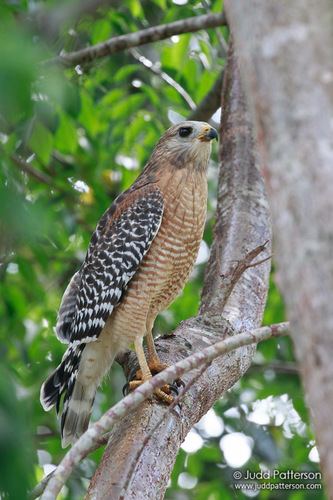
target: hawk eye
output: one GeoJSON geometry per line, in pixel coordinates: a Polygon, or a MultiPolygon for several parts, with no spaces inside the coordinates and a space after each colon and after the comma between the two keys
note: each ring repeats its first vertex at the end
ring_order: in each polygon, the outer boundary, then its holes
{"type": "Polygon", "coordinates": [[[183,127],[179,129],[179,133],[180,137],[187,137],[191,134],[192,130],[192,128],[190,127],[183,127]]]}

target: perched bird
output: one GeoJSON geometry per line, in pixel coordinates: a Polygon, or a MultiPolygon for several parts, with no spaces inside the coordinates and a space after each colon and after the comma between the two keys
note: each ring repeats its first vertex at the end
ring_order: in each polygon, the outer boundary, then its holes
{"type": "MultiPolygon", "coordinates": [[[[136,354],[139,362],[141,379],[130,383],[132,389],[166,367],[159,360],[153,341],[152,330],[156,316],[170,305],[181,292],[193,268],[202,238],[206,216],[207,190],[206,172],[211,151],[211,141],[218,138],[217,131],[205,122],[185,121],[172,126],[160,138],[150,158],[135,182],[114,201],[103,215],[92,236],[85,259],[81,267],[72,278],[64,293],[60,307],[55,331],[59,341],[69,344],[61,363],[41,387],[41,402],[46,412],[56,404],[58,414],[62,394],[65,393],[62,411],[61,427],[63,448],[75,442],[88,427],[91,412],[97,389],[118,353],[134,344],[136,354]],[[149,359],[147,363],[142,344],[144,336],[147,344],[149,359]]],[[[160,388],[155,395],[170,404],[173,398],[160,388]]]]}

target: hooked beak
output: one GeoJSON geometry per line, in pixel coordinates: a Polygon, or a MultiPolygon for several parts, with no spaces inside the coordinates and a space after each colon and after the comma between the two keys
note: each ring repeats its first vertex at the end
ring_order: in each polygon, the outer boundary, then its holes
{"type": "Polygon", "coordinates": [[[198,139],[205,142],[212,141],[210,140],[216,139],[217,142],[218,140],[218,134],[216,130],[212,127],[208,126],[204,126],[203,129],[203,133],[198,136],[197,139],[198,139]]]}
{"type": "Polygon", "coordinates": [[[208,132],[207,132],[205,136],[206,140],[211,140],[216,139],[217,143],[218,141],[218,134],[215,128],[211,127],[208,132]]]}

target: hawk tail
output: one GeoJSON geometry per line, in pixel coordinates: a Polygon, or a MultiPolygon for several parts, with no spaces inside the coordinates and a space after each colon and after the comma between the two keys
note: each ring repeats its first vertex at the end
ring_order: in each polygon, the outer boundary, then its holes
{"type": "Polygon", "coordinates": [[[80,344],[75,346],[71,344],[64,355],[61,363],[51,375],[46,379],[41,388],[40,400],[44,410],[48,411],[56,404],[57,415],[59,413],[60,403],[62,394],[66,392],[63,404],[61,421],[62,447],[64,448],[73,443],[84,433],[88,426],[91,412],[95,397],[97,387],[96,383],[88,384],[83,384],[78,375],[80,361],[85,344],[80,344]]]}
{"type": "Polygon", "coordinates": [[[112,363],[116,354],[117,350],[99,350],[96,358],[96,347],[93,342],[88,344],[72,342],[68,348],[64,355],[61,363],[42,385],[41,392],[41,402],[45,410],[48,411],[55,405],[58,414],[62,394],[65,393],[62,409],[61,425],[62,447],[64,448],[73,443],[85,432],[88,427],[91,413],[97,389],[109,367],[112,363]]]}
{"type": "Polygon", "coordinates": [[[74,444],[81,435],[87,430],[93,405],[95,399],[97,387],[95,383],[89,384],[83,384],[81,380],[78,377],[71,387],[71,395],[67,391],[64,401],[61,422],[62,448],[66,448],[70,444],[74,444]]]}

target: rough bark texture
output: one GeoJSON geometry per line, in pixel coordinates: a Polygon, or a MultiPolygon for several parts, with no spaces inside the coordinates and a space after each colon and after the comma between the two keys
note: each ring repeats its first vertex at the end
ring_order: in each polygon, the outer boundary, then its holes
{"type": "MultiPolygon", "coordinates": [[[[251,127],[240,83],[240,78],[232,47],[227,62],[223,104],[221,166],[218,185],[218,206],[213,247],[207,268],[204,287],[198,316],[182,322],[173,334],[159,338],[156,344],[161,360],[170,364],[216,342],[225,336],[245,329],[250,330],[260,325],[267,295],[270,266],[268,262],[247,270],[237,284],[227,303],[223,313],[227,320],[222,319],[222,306],[225,293],[221,272],[226,273],[234,263],[252,249],[270,239],[270,219],[263,181],[260,175],[251,134],[251,127]]],[[[254,351],[253,346],[247,346],[213,361],[200,378],[187,393],[181,409],[177,408],[170,412],[150,438],[149,434],[158,420],[168,409],[163,404],[147,401],[138,409],[129,414],[113,428],[101,462],[88,491],[87,498],[101,499],[142,498],[159,499],[163,497],[179,448],[189,430],[212,406],[217,399],[241,377],[250,364],[254,351]]],[[[134,371],[135,357],[124,355],[121,361],[127,374],[134,371]]],[[[195,375],[195,371],[184,376],[184,381],[189,382],[195,375]]],[[[270,249],[268,244],[260,258],[269,255],[270,249]]]]}
{"type": "Polygon", "coordinates": [[[225,5],[239,54],[244,86],[255,123],[259,146],[266,164],[265,170],[270,197],[275,233],[275,253],[278,266],[280,286],[286,303],[297,357],[299,361],[309,404],[311,408],[325,483],[330,497],[333,498],[333,421],[332,417],[333,397],[332,393],[333,379],[333,309],[332,305],[333,287],[333,129],[333,3],[328,0],[263,1],[228,0],[225,5]]]}

